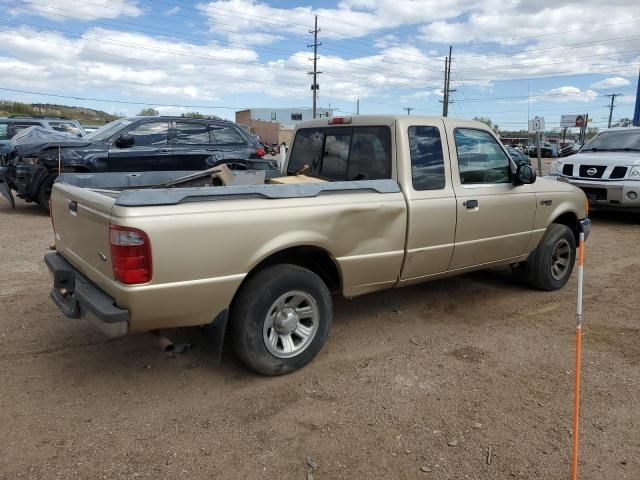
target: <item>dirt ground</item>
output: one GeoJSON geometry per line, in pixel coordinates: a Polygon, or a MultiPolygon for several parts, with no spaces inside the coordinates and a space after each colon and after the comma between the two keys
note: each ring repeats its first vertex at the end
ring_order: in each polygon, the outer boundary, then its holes
{"type": "MultiPolygon", "coordinates": [[[[286,377],[264,378],[245,370],[228,351],[218,366],[197,334],[188,335],[198,343],[187,353],[169,358],[157,347],[157,338],[150,334],[107,340],[85,323],[64,318],[49,299],[50,278],[41,259],[52,239],[50,220],[36,206],[19,203],[15,211],[0,203],[0,479],[144,478],[235,479],[308,479],[307,455],[317,462],[314,479],[556,479],[569,478],[576,277],[561,291],[547,294],[513,284],[506,270],[477,273],[351,300],[336,299],[334,326],[326,347],[311,365],[286,377]]],[[[594,227],[587,251],[581,435],[581,479],[640,479],[640,333],[638,283],[640,276],[640,216],[607,213],[593,215],[594,227]]]]}

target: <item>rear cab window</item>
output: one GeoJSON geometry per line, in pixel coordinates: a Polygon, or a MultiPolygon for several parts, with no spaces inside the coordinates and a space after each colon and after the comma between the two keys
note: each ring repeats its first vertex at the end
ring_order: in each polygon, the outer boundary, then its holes
{"type": "Polygon", "coordinates": [[[287,170],[287,174],[293,174],[305,170],[308,174],[332,181],[372,180],[379,179],[390,179],[392,172],[391,141],[391,132],[388,126],[357,126],[350,127],[304,128],[297,131],[293,144],[287,170]]]}

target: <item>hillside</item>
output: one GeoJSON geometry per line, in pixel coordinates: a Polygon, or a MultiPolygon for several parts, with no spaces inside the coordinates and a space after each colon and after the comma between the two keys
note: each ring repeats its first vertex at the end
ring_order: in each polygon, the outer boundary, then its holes
{"type": "Polygon", "coordinates": [[[0,116],[23,115],[58,116],[77,120],[84,124],[100,125],[105,124],[119,117],[99,110],[82,107],[68,106],[52,104],[29,104],[0,100],[0,116]]]}

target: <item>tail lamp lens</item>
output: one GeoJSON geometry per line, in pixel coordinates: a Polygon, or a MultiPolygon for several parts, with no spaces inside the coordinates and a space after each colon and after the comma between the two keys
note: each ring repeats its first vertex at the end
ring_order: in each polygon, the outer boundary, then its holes
{"type": "Polygon", "coordinates": [[[114,278],[119,282],[128,285],[144,283],[149,282],[152,277],[152,264],[150,243],[147,234],[138,229],[114,225],[110,225],[109,236],[110,236],[111,256],[114,278]]]}

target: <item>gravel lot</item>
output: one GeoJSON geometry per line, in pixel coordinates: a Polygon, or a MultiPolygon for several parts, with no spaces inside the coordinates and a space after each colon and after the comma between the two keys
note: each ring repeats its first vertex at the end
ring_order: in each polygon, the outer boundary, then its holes
{"type": "MultiPolygon", "coordinates": [[[[37,207],[20,202],[14,211],[0,198],[0,452],[0,479],[143,478],[175,478],[308,479],[307,455],[317,462],[314,479],[432,478],[437,479],[556,479],[569,477],[576,277],[559,293],[536,292],[512,283],[507,271],[482,272],[350,300],[336,299],[334,326],[326,348],[307,368],[285,377],[263,378],[246,371],[228,351],[220,365],[215,364],[196,331],[179,334],[197,344],[188,352],[169,359],[157,346],[158,338],[148,334],[109,341],[81,321],[64,319],[49,299],[50,278],[41,259],[52,239],[50,220],[37,207]],[[491,464],[487,464],[487,449],[492,448],[491,464]]],[[[640,273],[640,216],[607,213],[593,216],[594,230],[588,243],[586,275],[581,454],[581,479],[640,479],[640,301],[637,284],[640,273]]]]}

